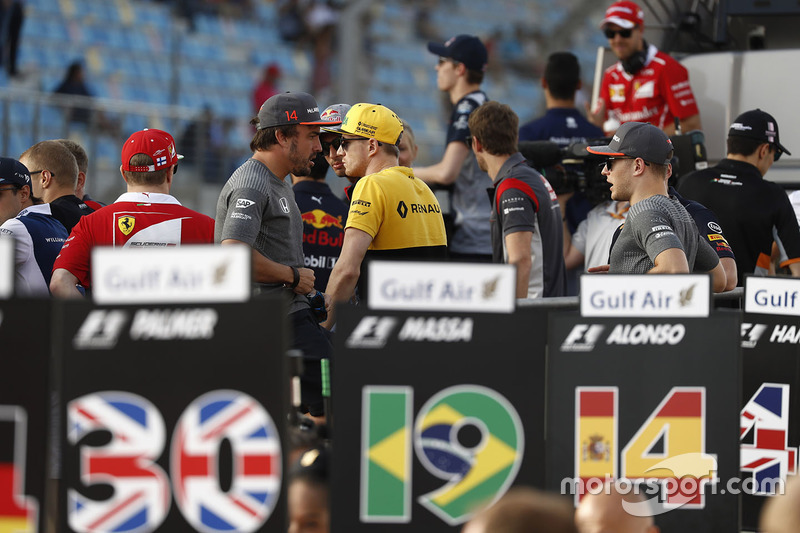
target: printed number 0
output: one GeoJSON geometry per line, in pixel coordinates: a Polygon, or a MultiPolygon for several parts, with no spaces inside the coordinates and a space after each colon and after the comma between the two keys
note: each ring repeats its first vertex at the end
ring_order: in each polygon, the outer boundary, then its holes
{"type": "MultiPolygon", "coordinates": [[[[281,476],[280,446],[277,431],[269,415],[256,400],[240,392],[223,390],[209,393],[194,400],[185,410],[176,426],[171,449],[171,465],[177,505],[182,514],[195,529],[205,533],[234,530],[248,532],[258,529],[270,516],[280,490],[281,476]],[[230,490],[224,493],[219,488],[217,468],[220,443],[224,439],[230,440],[234,454],[233,482],[230,490]]],[[[167,516],[170,504],[170,484],[165,472],[155,462],[163,452],[166,437],[163,419],[157,408],[147,400],[135,394],[109,391],[87,395],[69,402],[67,409],[69,442],[76,445],[84,436],[99,430],[109,431],[113,439],[103,447],[81,446],[81,480],[88,485],[103,483],[111,485],[115,491],[111,499],[103,501],[90,500],[73,489],[68,490],[68,518],[71,528],[81,532],[150,532],[158,528],[167,516]]]]}

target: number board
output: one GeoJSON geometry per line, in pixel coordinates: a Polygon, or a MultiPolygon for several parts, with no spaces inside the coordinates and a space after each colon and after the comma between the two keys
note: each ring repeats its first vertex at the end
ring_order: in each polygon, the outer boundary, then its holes
{"type": "MultiPolygon", "coordinates": [[[[578,503],[582,486],[585,493],[601,490],[601,483],[607,479],[651,480],[642,490],[644,496],[628,511],[635,515],[655,515],[655,522],[665,531],[738,532],[738,497],[726,489],[725,483],[738,475],[739,454],[737,445],[741,355],[738,340],[739,315],[721,312],[708,318],[586,318],[574,313],[551,314],[548,363],[547,488],[571,495],[578,503]],[[720,479],[713,494],[709,482],[715,473],[720,479]]],[[[620,486],[623,492],[632,488],[626,484],[620,486]]]]}
{"type": "Polygon", "coordinates": [[[752,478],[755,490],[742,496],[742,520],[744,528],[756,530],[761,507],[768,496],[775,493],[775,481],[798,472],[798,446],[800,442],[800,424],[797,417],[800,412],[800,327],[796,316],[789,316],[745,313],[742,320],[741,337],[743,360],[743,390],[741,407],[741,476],[752,478]]]}
{"type": "Polygon", "coordinates": [[[0,300],[0,358],[2,365],[0,376],[0,475],[2,479],[0,486],[0,531],[44,531],[45,511],[49,503],[45,501],[46,466],[48,462],[47,446],[50,411],[50,306],[47,300],[0,300]]]}
{"type": "Polygon", "coordinates": [[[285,365],[287,315],[281,300],[259,300],[238,304],[97,307],[84,302],[59,302],[57,319],[64,327],[55,345],[63,347],[63,384],[60,409],[63,476],[60,492],[60,530],[82,532],[218,531],[273,532],[286,531],[283,438],[288,402],[288,380],[285,365]]]}
{"type": "Polygon", "coordinates": [[[477,504],[498,498],[513,484],[544,486],[543,437],[546,310],[530,308],[521,309],[512,315],[373,311],[343,305],[337,312],[336,359],[333,370],[332,402],[335,415],[332,511],[332,531],[457,531],[470,516],[477,504]]]}

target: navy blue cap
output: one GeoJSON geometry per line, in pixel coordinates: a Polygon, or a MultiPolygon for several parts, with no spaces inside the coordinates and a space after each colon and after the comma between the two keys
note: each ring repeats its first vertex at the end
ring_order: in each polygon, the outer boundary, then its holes
{"type": "Polygon", "coordinates": [[[428,43],[428,50],[437,56],[448,58],[464,64],[468,70],[481,71],[485,70],[488,60],[488,53],[486,48],[479,38],[471,35],[462,34],[451,38],[442,44],[431,42],[428,43]]]}
{"type": "Polygon", "coordinates": [[[31,179],[29,171],[26,166],[21,163],[17,160],[12,158],[0,157],[0,186],[11,184],[20,188],[26,185],[31,186],[31,179]]]}
{"type": "Polygon", "coordinates": [[[731,125],[728,134],[730,136],[738,136],[751,138],[766,143],[774,144],[780,152],[784,152],[788,155],[792,155],[780,142],[777,121],[769,114],[759,109],[755,109],[740,114],[731,125]]]}

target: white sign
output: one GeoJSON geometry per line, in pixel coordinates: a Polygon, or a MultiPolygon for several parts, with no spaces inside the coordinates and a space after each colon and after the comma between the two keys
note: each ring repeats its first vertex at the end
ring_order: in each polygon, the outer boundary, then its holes
{"type": "Polygon", "coordinates": [[[800,316],[800,278],[786,278],[747,276],[745,280],[745,303],[744,310],[748,313],[800,316]]]}
{"type": "Polygon", "coordinates": [[[251,249],[245,245],[237,246],[192,245],[188,246],[138,249],[104,247],[95,247],[92,252],[92,293],[95,302],[101,304],[172,303],[219,302],[239,302],[248,300],[251,293],[251,249]]]}
{"type": "Polygon", "coordinates": [[[583,274],[580,279],[580,307],[582,316],[607,317],[709,317],[711,305],[711,277],[706,274],[675,274],[659,275],[655,274],[635,275],[601,274],[583,274]]]}
{"type": "Polygon", "coordinates": [[[511,313],[515,307],[515,270],[512,265],[500,264],[413,262],[398,261],[373,261],[369,263],[368,285],[370,309],[478,312],[511,313]]]}
{"type": "Polygon", "coordinates": [[[0,236],[0,299],[7,299],[12,297],[14,290],[15,268],[15,248],[13,238],[0,236]]]}

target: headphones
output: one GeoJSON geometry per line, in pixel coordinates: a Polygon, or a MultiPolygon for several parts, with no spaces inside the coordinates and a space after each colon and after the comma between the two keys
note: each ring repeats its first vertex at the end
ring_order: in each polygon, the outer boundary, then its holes
{"type": "Polygon", "coordinates": [[[634,75],[644,67],[647,61],[648,49],[648,43],[644,40],[642,50],[636,51],[632,55],[621,62],[623,68],[628,74],[634,75]]]}

